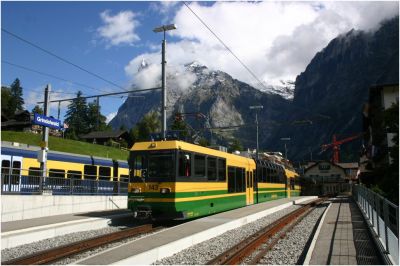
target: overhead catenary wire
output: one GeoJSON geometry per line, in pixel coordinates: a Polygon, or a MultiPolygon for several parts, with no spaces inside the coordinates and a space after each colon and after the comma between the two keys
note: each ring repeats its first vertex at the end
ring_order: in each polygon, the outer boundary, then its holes
{"type": "MultiPolygon", "coordinates": [[[[15,64],[5,60],[1,60],[1,62],[15,67],[19,68],[36,73],[41,75],[50,77],[56,79],[73,84],[77,85],[78,86],[90,89],[97,91],[106,93],[110,93],[109,91],[105,91],[92,87],[92,86],[77,82],[65,79],[61,77],[46,73],[36,70],[21,65],[15,64]]],[[[72,94],[70,93],[69,93],[61,92],[67,94],[72,94]]]]}
{"type": "Polygon", "coordinates": [[[189,7],[189,5],[185,2],[183,2],[184,4],[196,17],[214,36],[235,58],[250,74],[251,76],[257,80],[260,85],[266,89],[268,89],[265,85],[254,73],[236,54],[232,51],[218,35],[201,19],[199,15],[196,14],[193,9],[189,7]]]}
{"type": "Polygon", "coordinates": [[[99,75],[80,66],[46,49],[41,47],[40,46],[29,41],[7,30],[3,28],[1,30],[6,33],[13,37],[30,45],[54,57],[65,63],[69,64],[85,72],[102,80],[116,87],[124,90],[127,91],[125,88],[111,81],[104,78],[99,75]]]}

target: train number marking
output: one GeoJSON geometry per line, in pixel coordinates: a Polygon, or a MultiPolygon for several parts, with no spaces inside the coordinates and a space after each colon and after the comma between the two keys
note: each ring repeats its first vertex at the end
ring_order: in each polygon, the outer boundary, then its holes
{"type": "Polygon", "coordinates": [[[158,185],[153,184],[149,184],[151,185],[148,185],[149,190],[156,190],[157,192],[158,188],[158,185]]]}

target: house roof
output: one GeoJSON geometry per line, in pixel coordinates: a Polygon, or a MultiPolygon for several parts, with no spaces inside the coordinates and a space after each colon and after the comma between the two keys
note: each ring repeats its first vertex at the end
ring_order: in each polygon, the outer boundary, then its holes
{"type": "Polygon", "coordinates": [[[85,135],[80,136],[80,138],[85,139],[94,139],[111,138],[116,138],[120,137],[125,134],[127,134],[127,131],[125,130],[119,130],[117,131],[97,131],[91,132],[85,135]]]}
{"type": "Polygon", "coordinates": [[[349,169],[353,169],[353,168],[355,169],[359,167],[359,166],[358,162],[354,162],[350,163],[338,163],[337,165],[341,166],[342,168],[349,169]]]}

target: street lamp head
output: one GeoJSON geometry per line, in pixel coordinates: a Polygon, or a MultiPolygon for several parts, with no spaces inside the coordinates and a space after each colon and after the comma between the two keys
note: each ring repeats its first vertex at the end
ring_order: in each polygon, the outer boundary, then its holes
{"type": "Polygon", "coordinates": [[[164,25],[153,29],[153,32],[157,32],[155,33],[160,32],[167,31],[177,29],[176,24],[171,24],[167,25],[164,25]]]}
{"type": "Polygon", "coordinates": [[[259,106],[249,106],[250,109],[263,109],[263,106],[261,105],[257,105],[259,106]]]}

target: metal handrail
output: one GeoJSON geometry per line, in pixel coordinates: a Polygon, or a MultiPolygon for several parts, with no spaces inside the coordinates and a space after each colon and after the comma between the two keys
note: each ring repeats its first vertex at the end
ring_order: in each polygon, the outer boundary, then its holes
{"type": "Polygon", "coordinates": [[[375,232],[378,239],[384,252],[390,259],[393,264],[399,264],[399,207],[375,192],[361,185],[353,185],[353,196],[367,221],[370,225],[371,229],[375,232]]]}

